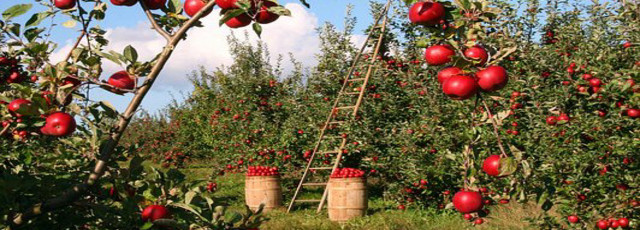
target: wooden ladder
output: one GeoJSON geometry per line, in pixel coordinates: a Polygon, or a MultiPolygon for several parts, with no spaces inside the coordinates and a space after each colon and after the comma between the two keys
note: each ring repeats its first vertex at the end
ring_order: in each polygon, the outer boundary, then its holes
{"type": "Polygon", "coordinates": [[[291,212],[296,203],[319,203],[317,212],[321,211],[327,199],[328,192],[327,187],[330,173],[323,182],[306,182],[309,176],[311,171],[324,170],[331,170],[331,174],[338,168],[343,154],[343,150],[347,144],[347,138],[344,136],[327,136],[326,132],[329,127],[346,124],[349,120],[340,121],[336,120],[336,114],[345,111],[351,113],[351,119],[355,118],[362,103],[367,87],[368,81],[375,71],[375,63],[383,41],[388,19],[387,15],[391,4],[391,0],[389,0],[381,13],[370,30],[367,39],[355,58],[355,60],[345,78],[341,89],[335,101],[324,125],[320,132],[319,138],[315,146],[289,206],[287,212],[291,212]],[[369,43],[373,38],[376,31],[380,32],[373,52],[370,58],[370,62],[364,66],[367,69],[365,77],[358,76],[354,76],[355,71],[358,67],[364,52],[369,43]],[[321,200],[305,200],[297,199],[304,187],[325,187],[321,200]],[[336,156],[332,167],[313,167],[317,154],[335,154],[336,156]],[[341,138],[339,147],[332,149],[327,149],[319,150],[324,140],[335,140],[341,138]],[[357,95],[357,99],[354,105],[339,106],[343,99],[354,100],[353,95],[357,95]],[[360,82],[361,86],[352,91],[348,91],[351,84],[360,82]]]}

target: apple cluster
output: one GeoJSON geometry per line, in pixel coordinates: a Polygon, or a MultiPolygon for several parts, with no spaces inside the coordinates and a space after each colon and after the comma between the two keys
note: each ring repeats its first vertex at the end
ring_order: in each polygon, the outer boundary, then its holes
{"type": "MultiPolygon", "coordinates": [[[[463,52],[465,58],[472,61],[478,67],[484,67],[474,73],[458,67],[453,66],[444,68],[440,70],[437,76],[443,91],[446,95],[455,100],[465,100],[475,95],[480,90],[491,92],[499,90],[505,87],[508,81],[508,76],[507,72],[503,67],[495,65],[485,66],[489,58],[489,54],[483,46],[479,45],[474,45],[466,48],[463,52]]],[[[445,16],[445,8],[441,3],[435,2],[417,2],[409,9],[409,18],[411,22],[418,25],[433,26],[439,24],[446,25],[445,16]]],[[[443,66],[452,63],[452,57],[456,56],[456,52],[452,46],[447,44],[439,44],[428,47],[425,52],[425,57],[426,63],[432,66],[443,66]]]]}
{"type": "Polygon", "coordinates": [[[365,173],[365,171],[353,168],[337,168],[331,175],[330,177],[333,178],[359,178],[364,177],[365,173]]]}
{"type": "MultiPolygon", "coordinates": [[[[44,91],[34,97],[42,97],[37,99],[42,103],[34,102],[33,100],[25,98],[16,98],[9,102],[0,100],[0,105],[6,106],[7,111],[11,118],[1,122],[0,130],[10,130],[15,140],[26,140],[30,134],[40,134],[49,136],[60,137],[71,135],[76,129],[76,123],[74,119],[70,114],[56,110],[53,98],[54,93],[50,91],[44,91]],[[44,120],[43,126],[38,125],[31,127],[28,124],[36,123],[41,120],[44,120]],[[29,129],[40,127],[38,131],[29,129]]],[[[4,56],[0,56],[0,71],[1,83],[14,84],[19,84],[24,82],[27,74],[23,71],[18,59],[4,56]]],[[[75,81],[66,78],[61,81],[60,85],[72,84],[76,86],[75,81]]],[[[34,82],[38,77],[31,77],[34,82]]],[[[72,97],[67,97],[69,104],[72,97]]]]}
{"type": "Polygon", "coordinates": [[[258,166],[249,166],[248,169],[246,176],[279,176],[279,169],[278,167],[258,166]]]}

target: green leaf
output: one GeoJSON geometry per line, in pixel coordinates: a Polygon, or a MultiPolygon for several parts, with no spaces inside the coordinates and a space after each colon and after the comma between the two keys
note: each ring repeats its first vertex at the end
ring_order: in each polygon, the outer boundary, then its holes
{"type": "Polygon", "coordinates": [[[498,176],[505,176],[513,174],[517,169],[517,164],[514,159],[510,157],[505,157],[507,158],[501,158],[500,161],[500,175],[498,176]]]}
{"type": "Polygon", "coordinates": [[[153,227],[153,223],[149,222],[147,222],[142,226],[140,228],[141,230],[145,230],[150,229],[153,227]]]}
{"type": "Polygon", "coordinates": [[[281,6],[273,6],[275,7],[270,7],[266,10],[268,11],[275,14],[283,16],[291,16],[291,11],[281,6]]]}
{"type": "Polygon", "coordinates": [[[229,10],[225,12],[224,16],[220,19],[219,24],[220,26],[232,18],[233,18],[245,13],[245,11],[241,9],[236,9],[232,10],[229,10]]]}
{"type": "Polygon", "coordinates": [[[73,20],[69,20],[61,24],[65,27],[68,28],[72,28],[76,26],[77,22],[78,21],[73,20]]]}
{"type": "Polygon", "coordinates": [[[174,13],[177,14],[181,13],[183,9],[182,1],[180,0],[171,0],[168,5],[168,7],[169,11],[174,13]]]}
{"type": "Polygon", "coordinates": [[[258,23],[253,23],[252,27],[255,33],[256,33],[258,37],[261,37],[262,29],[261,25],[258,23]]]}
{"type": "Polygon", "coordinates": [[[190,204],[195,196],[196,194],[196,193],[192,191],[188,191],[185,195],[185,202],[186,204],[190,204]]]}
{"type": "Polygon", "coordinates": [[[27,29],[24,33],[25,39],[26,37],[29,42],[33,42],[37,37],[38,39],[39,34],[43,32],[44,30],[44,28],[29,28],[31,29],[27,29]]]}
{"type": "Polygon", "coordinates": [[[137,62],[138,56],[138,54],[136,50],[130,45],[126,46],[123,53],[125,58],[132,63],[133,63],[137,62]]]}
{"type": "Polygon", "coordinates": [[[114,117],[117,115],[117,111],[113,105],[110,102],[106,101],[100,101],[99,103],[100,107],[104,110],[106,115],[113,118],[114,117]]]}
{"type": "Polygon", "coordinates": [[[299,0],[301,4],[308,8],[310,8],[310,4],[305,1],[307,0],[299,0]]]}
{"type": "Polygon", "coordinates": [[[31,15],[33,16],[25,23],[25,27],[27,27],[38,26],[42,21],[48,17],[52,16],[53,14],[53,13],[48,11],[46,12],[42,12],[31,15]]]}
{"type": "Polygon", "coordinates": [[[9,8],[2,13],[3,18],[5,21],[10,19],[21,15],[26,13],[27,12],[32,8],[32,4],[17,4],[19,5],[15,5],[9,8]]]}
{"type": "Polygon", "coordinates": [[[179,208],[181,208],[190,212],[191,212],[203,220],[208,221],[206,218],[201,215],[201,213],[196,210],[193,206],[187,204],[175,202],[170,204],[169,205],[169,206],[173,206],[179,208]]]}

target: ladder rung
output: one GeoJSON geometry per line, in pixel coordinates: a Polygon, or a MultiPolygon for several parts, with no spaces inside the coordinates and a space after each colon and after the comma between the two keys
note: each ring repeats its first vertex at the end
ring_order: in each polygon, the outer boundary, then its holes
{"type": "Polygon", "coordinates": [[[345,121],[333,121],[329,122],[329,124],[343,124],[347,122],[345,121]]]}
{"type": "Polygon", "coordinates": [[[352,109],[356,107],[354,106],[345,106],[341,107],[337,107],[334,109],[352,109]]]}
{"type": "Polygon", "coordinates": [[[327,185],[327,183],[303,183],[303,186],[323,186],[327,185]]]}
{"type": "Polygon", "coordinates": [[[323,136],[323,139],[342,139],[345,137],[339,136],[323,136]]]}
{"type": "Polygon", "coordinates": [[[353,79],[349,79],[348,81],[350,82],[353,81],[361,81],[367,79],[365,78],[357,78],[353,79]]]}
{"type": "Polygon", "coordinates": [[[309,169],[318,170],[330,170],[334,168],[330,167],[317,167],[315,168],[311,168],[309,169]]]}
{"type": "Polygon", "coordinates": [[[361,93],[359,92],[343,92],[344,95],[358,95],[361,93]]]}
{"type": "Polygon", "coordinates": [[[304,202],[308,203],[319,202],[322,200],[295,200],[295,202],[306,203],[304,202]]]}

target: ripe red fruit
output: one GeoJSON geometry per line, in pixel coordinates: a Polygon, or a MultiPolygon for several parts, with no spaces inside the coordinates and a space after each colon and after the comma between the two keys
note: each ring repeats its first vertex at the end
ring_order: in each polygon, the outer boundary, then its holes
{"type": "Polygon", "coordinates": [[[76,122],[72,116],[66,113],[62,112],[57,112],[47,116],[45,124],[40,130],[42,134],[51,136],[60,137],[67,136],[71,134],[75,131],[76,127],[76,122]]]}
{"type": "Polygon", "coordinates": [[[600,87],[602,84],[601,80],[597,78],[591,78],[589,81],[590,86],[595,87],[600,87]]]}
{"type": "Polygon", "coordinates": [[[76,76],[70,75],[69,75],[62,80],[62,84],[61,85],[63,86],[71,84],[73,88],[81,84],[81,82],[76,76]]]}
{"type": "Polygon", "coordinates": [[[20,83],[24,81],[24,75],[17,71],[12,71],[9,75],[6,80],[7,83],[20,83]]]}
{"type": "Polygon", "coordinates": [[[623,44],[623,48],[628,48],[632,47],[632,43],[628,41],[624,43],[623,44]]]}
{"type": "Polygon", "coordinates": [[[445,14],[445,10],[441,3],[435,2],[417,2],[410,8],[408,17],[411,22],[415,24],[422,25],[432,26],[438,24],[443,18],[445,14]]]}
{"type": "Polygon", "coordinates": [[[591,74],[586,73],[584,74],[583,74],[582,78],[585,80],[589,80],[593,78],[593,75],[591,74]]]}
{"type": "Polygon", "coordinates": [[[162,7],[166,5],[167,0],[144,0],[145,3],[148,9],[153,10],[161,9],[162,7]]]}
{"type": "Polygon", "coordinates": [[[628,109],[626,112],[627,116],[629,116],[631,118],[636,118],[640,117],[640,109],[628,109]]]}
{"type": "Polygon", "coordinates": [[[452,76],[461,75],[463,74],[463,70],[457,67],[447,67],[438,72],[437,79],[440,84],[442,84],[452,76]]]}
{"type": "Polygon", "coordinates": [[[550,116],[546,118],[546,123],[549,125],[556,125],[557,123],[557,118],[554,116],[550,116]]]}
{"type": "Polygon", "coordinates": [[[400,205],[399,204],[397,208],[400,210],[405,210],[406,209],[405,205],[401,205],[403,204],[400,205]]]}
{"type": "Polygon", "coordinates": [[[110,0],[113,5],[120,6],[132,6],[136,4],[138,0],[110,0]]]}
{"type": "Polygon", "coordinates": [[[500,159],[501,159],[500,155],[491,155],[484,160],[483,165],[483,171],[489,175],[490,176],[499,176],[500,174],[500,159]]]}
{"type": "Polygon", "coordinates": [[[280,15],[273,13],[268,11],[269,8],[274,7],[279,5],[275,3],[270,1],[263,1],[263,5],[261,6],[260,11],[256,14],[255,18],[257,22],[263,24],[267,24],[276,21],[279,17],[280,15]]]}
{"type": "Polygon", "coordinates": [[[596,225],[597,225],[598,228],[604,230],[604,229],[608,229],[609,227],[609,222],[606,220],[601,220],[599,221],[598,221],[596,225]]]}
{"type": "Polygon", "coordinates": [[[561,113],[557,118],[558,121],[564,121],[568,122],[570,121],[570,117],[566,114],[565,113],[561,113]]]}
{"type": "Polygon", "coordinates": [[[474,224],[479,225],[484,223],[483,219],[481,218],[479,218],[475,220],[474,223],[474,224]]]}
{"type": "Polygon", "coordinates": [[[456,75],[458,76],[453,76],[448,79],[442,86],[443,91],[446,95],[455,100],[464,100],[469,98],[475,95],[478,90],[478,86],[475,79],[473,77],[465,75],[456,75]]]}
{"type": "Polygon", "coordinates": [[[572,216],[568,216],[567,218],[570,223],[577,223],[579,221],[579,217],[575,215],[570,215],[572,216]]]}
{"type": "Polygon", "coordinates": [[[479,61],[480,66],[481,65],[485,64],[488,59],[488,55],[487,51],[483,48],[479,46],[475,46],[470,48],[469,48],[464,51],[464,56],[470,59],[477,61],[479,61]]]}
{"type": "Polygon", "coordinates": [[[108,80],[108,84],[114,87],[122,89],[126,89],[130,90],[134,89],[135,85],[135,82],[134,77],[130,76],[127,71],[119,71],[112,75],[108,80]]]}
{"type": "Polygon", "coordinates": [[[437,66],[438,65],[442,65],[447,63],[451,61],[451,56],[455,55],[455,53],[453,49],[448,45],[433,45],[435,46],[428,47],[425,52],[425,59],[428,64],[437,66]]]}
{"type": "Polygon", "coordinates": [[[617,221],[617,222],[621,228],[625,228],[629,227],[629,222],[628,218],[619,218],[617,221]]]}
{"type": "Polygon", "coordinates": [[[76,6],[76,1],[74,0],[54,0],[54,5],[58,8],[64,10],[70,9],[76,6]]]}
{"type": "Polygon", "coordinates": [[[143,211],[141,215],[143,221],[154,221],[158,219],[166,219],[170,218],[170,214],[167,208],[163,206],[159,205],[151,205],[146,207],[143,211]]]}
{"type": "Polygon", "coordinates": [[[9,103],[7,107],[11,114],[16,116],[17,117],[21,117],[25,115],[31,115],[32,105],[31,101],[30,101],[26,99],[16,99],[9,103]]]}
{"type": "Polygon", "coordinates": [[[245,14],[242,14],[233,18],[232,18],[225,22],[226,25],[231,28],[239,28],[244,27],[250,24],[252,20],[249,15],[245,14]]]}
{"type": "Polygon", "coordinates": [[[471,214],[465,213],[463,216],[464,219],[467,220],[471,220],[473,217],[471,214]]]}
{"type": "Polygon", "coordinates": [[[236,4],[237,0],[215,0],[217,5],[221,8],[224,9],[228,9],[237,8],[236,4]]]}
{"type": "Polygon", "coordinates": [[[483,207],[483,203],[481,194],[477,192],[469,191],[459,191],[454,195],[453,199],[453,203],[456,210],[463,213],[469,213],[474,212],[479,210],[483,207]]]}
{"type": "Polygon", "coordinates": [[[478,80],[478,84],[480,88],[486,91],[494,91],[502,89],[507,84],[508,80],[507,72],[503,67],[497,66],[490,66],[478,72],[477,71],[476,76],[478,80]]]}
{"type": "MultiPolygon", "coordinates": [[[[187,15],[191,17],[192,17],[200,11],[206,4],[203,0],[186,0],[184,6],[184,10],[187,15]]],[[[203,17],[207,16],[211,11],[211,9],[203,14],[203,17]]]]}

